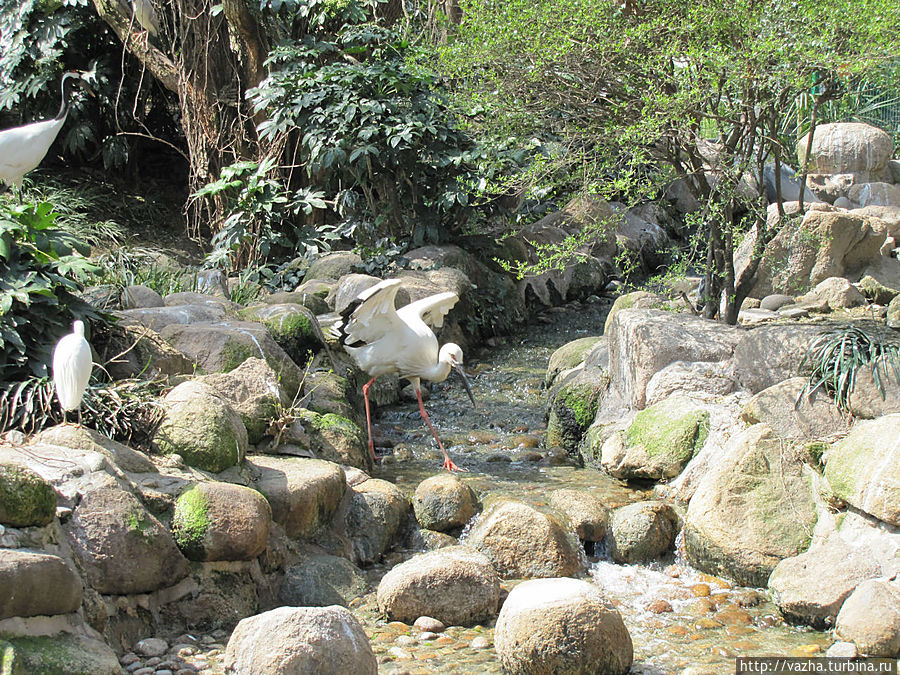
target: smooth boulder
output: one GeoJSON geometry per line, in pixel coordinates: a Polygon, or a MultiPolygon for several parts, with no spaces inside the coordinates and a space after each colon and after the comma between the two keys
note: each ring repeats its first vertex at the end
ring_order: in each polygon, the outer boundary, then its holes
{"type": "Polygon", "coordinates": [[[226,671],[246,675],[339,675],[376,675],[378,668],[376,658],[361,624],[348,610],[339,606],[322,607],[281,607],[240,621],[229,639],[224,658],[226,671]]]}
{"type": "Polygon", "coordinates": [[[0,620],[15,616],[21,617],[63,614],[76,611],[82,603],[82,581],[75,571],[58,556],[14,549],[0,549],[0,620]]]}
{"type": "Polygon", "coordinates": [[[623,675],[629,671],[633,661],[633,647],[631,638],[620,615],[605,599],[597,587],[585,581],[570,579],[550,578],[523,582],[514,588],[504,603],[496,623],[494,643],[504,673],[511,675],[590,675],[596,674],[623,675]]]}
{"type": "Polygon", "coordinates": [[[450,473],[444,473],[425,479],[417,487],[411,500],[416,518],[422,528],[441,532],[445,532],[461,528],[478,512],[480,505],[475,491],[457,476],[450,473]]]}
{"type": "Polygon", "coordinates": [[[491,562],[485,555],[466,546],[451,546],[415,556],[390,570],[383,578],[378,587],[377,598],[379,609],[393,620],[411,623],[421,616],[430,616],[448,625],[470,626],[489,621],[496,615],[500,597],[500,580],[491,562]]]}
{"type": "Polygon", "coordinates": [[[469,531],[464,543],[484,553],[492,562],[503,578],[554,577],[575,575],[582,567],[580,553],[575,543],[558,519],[543,513],[528,504],[511,500],[501,500],[488,509],[469,531]]]}
{"type": "Polygon", "coordinates": [[[652,501],[645,501],[624,506],[613,511],[610,520],[607,538],[609,545],[610,555],[615,562],[622,563],[646,562],[658,558],[673,548],[679,528],[678,516],[672,507],[662,502],[652,501]]]}

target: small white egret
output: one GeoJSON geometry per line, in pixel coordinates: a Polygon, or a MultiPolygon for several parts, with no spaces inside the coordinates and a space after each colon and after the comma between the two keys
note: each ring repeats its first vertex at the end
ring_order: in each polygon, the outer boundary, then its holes
{"type": "Polygon", "coordinates": [[[138,23],[144,30],[144,40],[145,47],[148,46],[150,36],[158,36],[160,29],[158,18],[154,7],[151,0],[133,0],[133,9],[134,17],[138,23]]]}
{"type": "Polygon", "coordinates": [[[78,410],[79,424],[81,421],[81,412],[80,408],[83,395],[88,385],[92,369],[92,355],[90,346],[84,335],[84,323],[77,319],[73,324],[73,332],[62,337],[55,346],[52,359],[52,372],[57,396],[64,413],[64,419],[68,411],[78,410]]]}
{"type": "Polygon", "coordinates": [[[38,166],[45,156],[66,120],[73,90],[72,85],[76,83],[89,90],[78,72],[69,72],[64,74],[60,85],[62,100],[59,112],[55,118],[36,122],[0,131],[0,180],[16,188],[21,204],[22,198],[21,193],[24,175],[38,166]]]}
{"type": "Polygon", "coordinates": [[[366,411],[369,452],[374,462],[374,443],[372,437],[369,389],[379,375],[396,374],[410,381],[415,391],[421,415],[434,437],[444,457],[443,468],[452,471],[462,470],[452,462],[433,426],[424,407],[420,385],[421,377],[437,383],[446,380],[452,368],[460,375],[471,400],[475,404],[470,385],[462,368],[463,356],[461,347],[449,342],[439,349],[437,338],[429,326],[440,327],[444,317],[459,299],[452,291],[436,294],[411,303],[397,310],[395,306],[395,298],[401,282],[397,279],[387,279],[362,292],[342,314],[342,322],[336,329],[344,347],[360,368],[372,377],[363,387],[366,411]]]}

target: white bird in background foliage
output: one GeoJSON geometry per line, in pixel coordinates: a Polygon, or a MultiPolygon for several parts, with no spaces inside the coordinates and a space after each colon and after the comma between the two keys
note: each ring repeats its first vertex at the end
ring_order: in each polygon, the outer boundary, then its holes
{"type": "Polygon", "coordinates": [[[78,410],[79,424],[81,420],[81,412],[80,407],[83,395],[88,385],[92,369],[92,355],[90,346],[84,336],[84,323],[77,319],[73,324],[73,332],[62,337],[55,346],[52,359],[52,373],[58,399],[65,415],[69,411],[78,410]]]}
{"type": "Polygon", "coordinates": [[[144,39],[145,46],[147,46],[150,36],[157,37],[160,31],[160,27],[157,14],[151,0],[133,0],[133,14],[139,25],[145,30],[144,39]]]}
{"type": "Polygon", "coordinates": [[[43,159],[65,123],[68,113],[74,84],[78,84],[89,91],[91,90],[82,79],[82,75],[77,72],[64,73],[61,83],[61,92],[62,100],[59,112],[55,118],[32,123],[0,131],[0,180],[16,188],[21,203],[22,199],[21,193],[24,175],[37,167],[43,159]]]}
{"type": "Polygon", "coordinates": [[[369,454],[375,460],[369,399],[369,389],[379,375],[394,374],[411,381],[418,400],[420,413],[429,428],[444,456],[443,468],[451,471],[462,470],[452,462],[437,434],[424,407],[420,385],[421,377],[436,383],[446,380],[452,368],[460,375],[470,398],[475,405],[470,385],[462,368],[463,356],[461,347],[449,342],[439,349],[437,339],[430,326],[441,327],[444,317],[458,301],[458,296],[451,292],[436,294],[411,303],[399,309],[395,309],[395,298],[401,283],[399,279],[387,279],[361,293],[342,314],[342,320],[335,331],[344,347],[360,368],[372,377],[363,387],[366,411],[369,454]]]}

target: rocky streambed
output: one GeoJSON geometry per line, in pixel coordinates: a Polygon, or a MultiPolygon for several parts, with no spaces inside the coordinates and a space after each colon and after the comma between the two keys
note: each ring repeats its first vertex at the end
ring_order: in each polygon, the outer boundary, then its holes
{"type": "MultiPolygon", "coordinates": [[[[652,486],[631,486],[595,469],[580,467],[563,450],[545,447],[545,394],[543,386],[548,358],[561,344],[596,333],[608,310],[608,303],[588,304],[552,314],[517,336],[502,339],[468,357],[478,408],[473,410],[462,389],[451,382],[436,386],[428,405],[433,420],[455,461],[466,470],[461,479],[475,490],[483,504],[510,497],[565,518],[552,504],[549,496],[554,490],[575,489],[591,494],[610,509],[655,498],[652,486]]],[[[693,666],[705,672],[732,672],[735,656],[778,654],[800,656],[823,655],[833,641],[829,633],[789,625],[783,620],[766,589],[742,587],[693,569],[684,561],[682,537],[678,537],[675,547],[650,563],[614,563],[606,543],[602,540],[582,553],[587,579],[598,587],[620,612],[634,644],[634,673],[676,673],[693,666]]],[[[413,538],[365,569],[366,592],[348,603],[370,640],[382,673],[445,673],[502,672],[493,645],[494,621],[472,626],[445,626],[439,622],[409,623],[388,620],[379,608],[375,590],[387,571],[421,551],[422,540],[413,538]]],[[[382,409],[376,429],[383,455],[374,476],[393,482],[411,499],[419,483],[438,472],[441,458],[411,401],[382,409]]],[[[127,672],[148,673],[185,672],[224,673],[224,648],[228,635],[222,631],[208,635],[166,635],[170,655],[142,656],[146,643],[121,658],[127,672]]],[[[502,593],[509,593],[520,581],[502,581],[502,593]]],[[[460,536],[466,540],[471,522],[460,536]]]]}

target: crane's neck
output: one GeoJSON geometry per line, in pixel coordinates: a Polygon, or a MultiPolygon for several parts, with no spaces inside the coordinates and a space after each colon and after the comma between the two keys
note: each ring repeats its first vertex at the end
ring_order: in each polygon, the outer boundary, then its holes
{"type": "Polygon", "coordinates": [[[451,369],[451,365],[449,359],[441,358],[429,369],[425,372],[421,373],[421,377],[422,377],[433,382],[441,382],[447,379],[451,369]]]}
{"type": "Polygon", "coordinates": [[[55,119],[58,120],[64,120],[67,115],[72,94],[72,90],[71,86],[67,91],[67,79],[79,77],[76,73],[66,73],[61,80],[61,107],[55,119]]]}

